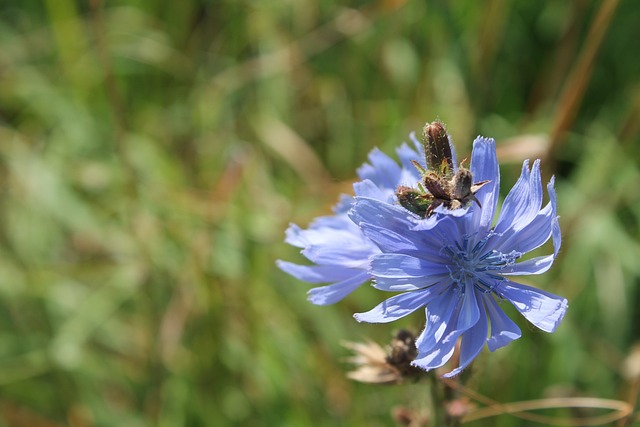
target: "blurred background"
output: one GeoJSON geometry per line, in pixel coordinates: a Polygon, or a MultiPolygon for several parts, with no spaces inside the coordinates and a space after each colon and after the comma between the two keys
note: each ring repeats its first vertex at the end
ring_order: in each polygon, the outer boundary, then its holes
{"type": "MultiPolygon", "coordinates": [[[[493,354],[485,350],[477,360],[468,387],[502,403],[553,396],[589,396],[637,402],[640,331],[640,65],[640,7],[632,0],[552,2],[510,1],[299,0],[265,1],[233,0],[86,0],[0,1],[0,426],[393,426],[394,407],[422,408],[429,394],[422,383],[387,387],[355,383],[345,378],[350,353],[340,342],[373,340],[384,344],[399,326],[421,329],[424,315],[391,325],[356,324],[351,313],[368,310],[387,295],[366,286],[336,306],[316,307],[306,301],[307,284],[296,281],[273,266],[277,258],[304,263],[296,249],[283,244],[284,231],[291,221],[305,227],[315,216],[328,214],[341,193],[350,193],[356,169],[375,145],[389,154],[427,121],[439,118],[449,127],[461,159],[470,154],[472,139],[479,134],[496,138],[502,167],[502,196],[516,181],[524,158],[543,158],[545,182],[556,175],[564,247],[550,273],[523,281],[569,298],[570,308],[562,325],[553,336],[534,329],[513,311],[509,313],[523,329],[523,338],[493,354]]],[[[520,426],[524,421],[502,416],[467,425],[520,426]]]]}

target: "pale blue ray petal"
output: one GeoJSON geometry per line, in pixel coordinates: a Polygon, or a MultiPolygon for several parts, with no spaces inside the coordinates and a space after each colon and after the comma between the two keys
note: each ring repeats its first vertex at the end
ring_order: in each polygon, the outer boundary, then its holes
{"type": "Polygon", "coordinates": [[[362,270],[345,268],[334,266],[300,265],[285,261],[277,260],[276,263],[279,268],[297,279],[311,283],[326,283],[342,281],[362,272],[362,270]]]}
{"type": "Polygon", "coordinates": [[[423,369],[427,371],[441,367],[451,358],[455,350],[455,341],[453,341],[437,347],[423,354],[421,353],[415,360],[411,362],[411,365],[423,369]]]}
{"type": "Polygon", "coordinates": [[[411,161],[416,161],[421,164],[424,163],[424,155],[422,150],[418,151],[415,150],[405,143],[403,143],[396,151],[397,154],[403,169],[409,173],[414,178],[413,183],[419,181],[421,177],[420,174],[411,161]]]}
{"type": "Polygon", "coordinates": [[[411,141],[413,144],[416,150],[420,155],[420,159],[419,162],[422,166],[426,168],[426,164],[424,162],[424,147],[423,142],[418,139],[415,132],[413,131],[412,131],[409,136],[411,141]]]}
{"type": "MultiPolygon", "coordinates": [[[[429,334],[429,324],[432,323],[438,327],[438,319],[443,319],[442,312],[439,308],[436,312],[432,311],[432,307],[437,305],[434,303],[427,307],[427,326],[422,334],[416,342],[416,346],[420,352],[429,352],[432,348],[454,341],[463,333],[474,325],[478,320],[480,312],[474,290],[474,286],[472,283],[464,285],[465,290],[461,293],[458,289],[447,293],[453,294],[453,299],[454,305],[452,310],[448,305],[445,308],[452,311],[449,315],[445,330],[440,333],[429,334]],[[433,338],[429,339],[425,335],[433,335],[433,338]]],[[[436,332],[440,331],[439,327],[436,332]]]]}
{"type": "Polygon", "coordinates": [[[509,199],[509,194],[503,205],[503,214],[506,210],[510,215],[505,217],[501,216],[496,227],[497,232],[502,233],[507,230],[516,233],[526,227],[536,216],[540,210],[542,199],[542,188],[540,168],[540,161],[536,159],[530,173],[527,171],[527,184],[523,186],[522,190],[517,193],[514,198],[509,199]]]}
{"type": "Polygon", "coordinates": [[[436,244],[425,244],[425,240],[429,241],[434,238],[431,233],[416,233],[411,231],[415,225],[415,219],[412,214],[400,207],[388,204],[372,199],[358,197],[356,203],[350,213],[351,218],[368,238],[374,242],[385,252],[416,252],[424,253],[428,256],[437,256],[441,246],[441,241],[436,244]]]}
{"type": "Polygon", "coordinates": [[[451,281],[449,272],[438,275],[434,275],[421,277],[394,278],[374,277],[373,287],[382,291],[395,292],[400,292],[411,291],[421,289],[438,284],[446,282],[447,284],[451,281]]]}
{"type": "Polygon", "coordinates": [[[495,139],[491,138],[486,138],[479,136],[474,140],[470,169],[473,177],[473,183],[487,180],[491,181],[476,193],[476,197],[481,204],[482,208],[478,210],[477,205],[473,210],[474,214],[473,219],[472,229],[477,230],[477,229],[486,230],[491,226],[496,208],[499,195],[500,179],[499,165],[497,160],[495,139]]]}
{"type": "Polygon", "coordinates": [[[468,213],[470,209],[469,208],[473,206],[471,205],[455,209],[450,209],[444,206],[445,205],[441,205],[434,209],[434,213],[438,213],[442,215],[450,215],[454,217],[461,217],[468,213]]]}
{"type": "Polygon", "coordinates": [[[325,265],[333,265],[348,268],[358,268],[367,269],[369,265],[369,257],[375,253],[372,247],[355,245],[335,245],[315,245],[304,248],[301,252],[305,257],[316,264],[325,265]]]}
{"type": "Polygon", "coordinates": [[[522,229],[518,231],[509,231],[500,236],[493,236],[491,243],[488,247],[504,252],[508,252],[514,250],[522,253],[526,253],[541,246],[551,237],[553,224],[556,216],[551,203],[548,203],[536,216],[533,220],[522,229]]]}
{"type": "Polygon", "coordinates": [[[346,242],[352,245],[372,245],[367,242],[362,233],[347,215],[335,215],[333,216],[325,216],[316,218],[310,225],[308,229],[302,229],[295,224],[291,224],[285,233],[285,242],[297,247],[305,247],[311,245],[335,245],[337,241],[346,242]]]}
{"type": "Polygon", "coordinates": [[[398,253],[384,253],[374,257],[371,262],[370,272],[377,278],[419,278],[427,276],[436,275],[447,274],[449,271],[445,263],[446,259],[440,256],[440,262],[432,262],[412,256],[398,253]]]}
{"type": "Polygon", "coordinates": [[[433,300],[431,304],[425,309],[426,317],[426,323],[425,328],[416,340],[416,348],[430,349],[436,346],[443,336],[450,321],[455,321],[455,319],[451,319],[460,300],[460,294],[451,287],[437,298],[433,300]]]}
{"type": "Polygon", "coordinates": [[[487,340],[488,330],[488,322],[485,310],[480,309],[479,318],[475,325],[465,332],[462,336],[460,350],[460,363],[458,367],[452,371],[442,376],[448,378],[449,378],[457,375],[471,363],[478,355],[482,350],[487,340]]]}
{"type": "Polygon", "coordinates": [[[333,212],[337,215],[343,215],[347,213],[355,201],[354,197],[344,194],[342,194],[337,204],[333,208],[333,212]]]}
{"type": "Polygon", "coordinates": [[[438,296],[439,287],[432,287],[421,290],[399,294],[387,299],[368,312],[354,314],[354,318],[359,322],[376,323],[386,323],[394,321],[406,316],[423,307],[438,296]]]}
{"type": "Polygon", "coordinates": [[[487,340],[487,345],[490,351],[494,351],[509,344],[512,341],[521,337],[521,331],[517,325],[505,314],[491,294],[484,294],[483,297],[486,309],[488,313],[491,326],[491,332],[489,337],[487,340]]]}
{"type": "Polygon", "coordinates": [[[318,305],[328,305],[333,304],[341,300],[371,278],[367,272],[362,272],[346,280],[326,286],[314,288],[308,291],[308,300],[312,303],[318,305]]]}
{"type": "Polygon", "coordinates": [[[530,221],[541,208],[543,197],[543,191],[540,166],[541,162],[538,158],[534,162],[530,176],[529,187],[529,206],[526,212],[528,212],[519,221],[521,224],[515,227],[516,231],[520,229],[530,221]]]}
{"type": "Polygon", "coordinates": [[[452,157],[452,161],[454,169],[454,173],[457,172],[458,168],[457,156],[455,148],[453,142],[453,140],[450,134],[447,134],[448,142],[449,144],[452,157]]]}
{"type": "MultiPolygon", "coordinates": [[[[557,256],[561,246],[561,233],[557,216],[553,221],[552,229],[552,233],[554,249],[554,255],[557,256]]],[[[555,178],[553,176],[547,186],[548,193],[553,210],[554,215],[557,209],[556,194],[554,187],[555,178]]]]}
{"type": "Polygon", "coordinates": [[[374,182],[369,179],[364,180],[359,182],[354,183],[353,187],[355,195],[358,196],[366,197],[386,202],[391,201],[388,199],[392,198],[394,193],[389,189],[383,189],[377,186],[374,182]]]}
{"type": "Polygon", "coordinates": [[[393,189],[397,186],[401,168],[395,161],[377,148],[374,148],[369,154],[368,159],[369,157],[370,164],[365,163],[357,171],[358,175],[362,180],[369,179],[379,186],[393,189]]]}
{"type": "Polygon", "coordinates": [[[547,256],[540,256],[505,267],[500,272],[500,274],[505,276],[516,275],[532,275],[541,274],[547,271],[552,265],[555,259],[555,255],[549,255],[547,256]]]}
{"type": "Polygon", "coordinates": [[[358,232],[358,228],[350,219],[348,215],[342,214],[340,215],[334,215],[318,217],[311,222],[308,229],[303,231],[306,233],[313,233],[317,235],[315,238],[309,240],[319,240],[324,239],[325,229],[329,229],[331,231],[354,234],[358,232]]]}
{"type": "Polygon", "coordinates": [[[463,301],[461,309],[457,319],[457,329],[463,332],[464,331],[470,328],[477,323],[481,311],[476,297],[475,286],[470,280],[464,286],[463,301]]]}
{"type": "Polygon", "coordinates": [[[370,239],[384,252],[393,252],[418,253],[421,249],[419,245],[416,241],[411,239],[405,234],[383,228],[385,227],[364,223],[359,224],[366,236],[370,239]]]}
{"type": "Polygon", "coordinates": [[[308,244],[308,240],[304,236],[303,231],[298,225],[294,224],[290,224],[285,233],[285,242],[293,246],[298,247],[304,247],[308,244]]]}
{"type": "Polygon", "coordinates": [[[514,282],[505,280],[496,287],[495,292],[512,303],[521,314],[530,322],[542,330],[548,332],[554,332],[565,314],[568,304],[566,299],[539,289],[534,288],[514,282]]]}
{"type": "Polygon", "coordinates": [[[515,219],[524,211],[528,208],[528,190],[530,177],[529,160],[524,160],[522,168],[521,175],[515,184],[509,192],[502,205],[502,208],[497,221],[495,229],[496,233],[502,233],[507,230],[512,226],[515,219]]]}
{"type": "Polygon", "coordinates": [[[416,347],[419,353],[417,358],[412,363],[412,365],[428,370],[437,368],[445,364],[449,359],[453,353],[458,338],[465,332],[472,328],[478,321],[480,317],[480,312],[475,293],[473,289],[473,284],[467,284],[465,292],[457,301],[458,303],[451,316],[445,330],[440,334],[440,338],[435,341],[435,343],[431,340],[416,340],[416,347]]]}

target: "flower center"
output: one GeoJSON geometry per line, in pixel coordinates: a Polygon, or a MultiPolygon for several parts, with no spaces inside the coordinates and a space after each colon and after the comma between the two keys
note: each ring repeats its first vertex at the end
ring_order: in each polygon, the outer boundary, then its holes
{"type": "Polygon", "coordinates": [[[497,273],[506,267],[515,263],[517,259],[521,257],[522,253],[515,251],[509,253],[505,253],[495,250],[484,250],[491,234],[489,234],[474,245],[470,235],[464,235],[461,240],[457,241],[453,244],[444,245],[442,253],[446,255],[452,260],[448,267],[450,277],[458,286],[467,283],[473,283],[476,288],[481,291],[487,293],[492,292],[497,282],[498,281],[505,280],[497,273]]]}

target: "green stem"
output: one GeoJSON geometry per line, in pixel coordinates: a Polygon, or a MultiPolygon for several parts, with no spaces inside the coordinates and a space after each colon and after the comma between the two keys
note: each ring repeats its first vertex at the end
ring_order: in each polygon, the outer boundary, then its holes
{"type": "Polygon", "coordinates": [[[433,370],[429,374],[431,382],[430,386],[431,398],[431,425],[440,426],[448,426],[447,421],[448,417],[446,413],[446,405],[443,385],[433,370]]]}

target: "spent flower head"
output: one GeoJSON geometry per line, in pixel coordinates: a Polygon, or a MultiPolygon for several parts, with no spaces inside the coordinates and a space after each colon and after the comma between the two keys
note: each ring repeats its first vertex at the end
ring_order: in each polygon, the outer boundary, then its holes
{"type": "Polygon", "coordinates": [[[549,202],[543,207],[543,191],[539,161],[524,163],[520,177],[503,202],[501,211],[497,213],[500,178],[494,140],[480,137],[474,141],[470,169],[456,167],[455,152],[443,126],[437,122],[425,126],[423,142],[426,167],[418,163],[413,172],[408,166],[406,157],[401,156],[403,166],[390,167],[389,158],[376,151],[364,173],[360,170],[362,181],[354,185],[355,196],[336,211],[336,215],[315,223],[307,230],[290,227],[287,241],[303,248],[303,252],[316,266],[302,266],[280,262],[281,268],[300,279],[313,282],[336,282],[329,286],[311,291],[329,296],[320,302],[336,302],[371,277],[376,289],[397,293],[369,311],[354,315],[358,321],[373,323],[391,322],[424,308],[426,317],[425,328],[415,341],[417,353],[412,365],[428,370],[442,367],[451,357],[460,340],[459,366],[444,376],[456,375],[472,362],[486,344],[492,352],[520,337],[521,330],[502,310],[501,303],[508,301],[530,322],[543,331],[553,332],[561,321],[568,306],[565,298],[512,281],[511,276],[541,274],[550,268],[560,248],[561,236],[556,213],[556,199],[553,177],[547,186],[549,202]],[[549,241],[553,240],[553,254],[524,259],[526,254],[549,241]]]}

